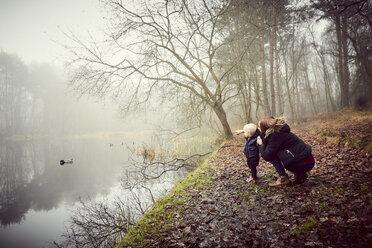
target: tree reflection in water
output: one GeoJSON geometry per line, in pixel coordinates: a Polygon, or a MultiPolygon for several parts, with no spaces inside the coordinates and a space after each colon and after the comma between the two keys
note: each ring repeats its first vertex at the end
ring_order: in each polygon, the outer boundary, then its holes
{"type": "Polygon", "coordinates": [[[121,165],[119,159],[115,159],[112,152],[105,149],[92,149],[92,146],[100,146],[99,141],[94,144],[90,141],[77,141],[65,143],[56,141],[8,141],[2,143],[0,147],[0,222],[3,227],[15,223],[21,223],[24,219],[27,212],[31,209],[37,211],[47,211],[57,207],[63,201],[71,205],[76,202],[78,196],[84,196],[88,195],[93,198],[94,196],[107,189],[115,183],[114,177],[120,170],[121,165]],[[76,154],[79,161],[74,164],[69,164],[62,166],[59,165],[60,158],[76,154]],[[117,162],[111,163],[116,160],[117,162]]]}

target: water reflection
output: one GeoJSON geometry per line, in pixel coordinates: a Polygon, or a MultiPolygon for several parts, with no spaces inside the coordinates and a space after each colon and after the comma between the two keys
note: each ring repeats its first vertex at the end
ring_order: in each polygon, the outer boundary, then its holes
{"type": "Polygon", "coordinates": [[[126,155],[125,151],[122,147],[110,148],[105,140],[68,140],[58,141],[54,141],[33,141],[25,142],[13,141],[5,142],[0,145],[0,221],[2,226],[6,226],[14,223],[21,223],[24,219],[27,212],[31,209],[37,211],[47,211],[57,207],[62,201],[67,203],[72,204],[76,201],[77,197],[88,195],[92,197],[108,189],[115,183],[120,172],[121,162],[126,160],[126,155]],[[59,162],[61,158],[70,158],[74,157],[74,163],[61,166],[59,162]]]}
{"type": "MultiPolygon", "coordinates": [[[[139,154],[138,161],[142,160],[141,151],[147,146],[137,137],[129,138],[126,134],[122,136],[110,136],[106,138],[52,139],[25,141],[9,141],[0,143],[0,247],[31,248],[49,247],[52,241],[61,241],[61,235],[65,230],[66,225],[71,225],[68,221],[71,212],[79,208],[79,199],[89,199],[93,202],[106,201],[106,199],[110,202],[119,197],[131,211],[131,215],[139,217],[142,211],[148,207],[154,199],[161,196],[172,187],[175,181],[185,175],[186,170],[180,170],[167,172],[160,178],[140,183],[140,179],[133,177],[138,169],[129,158],[131,153],[139,154]],[[73,157],[73,163],[60,166],[60,160],[67,160],[73,157]],[[134,191],[121,187],[135,181],[134,191]]],[[[180,157],[181,147],[187,147],[185,141],[169,142],[154,140],[150,141],[156,146],[157,158],[176,155],[180,157]],[[169,147],[169,153],[165,152],[169,147]]],[[[196,149],[201,152],[211,150],[210,141],[191,140],[191,148],[186,149],[186,152],[194,153],[196,149]]]]}

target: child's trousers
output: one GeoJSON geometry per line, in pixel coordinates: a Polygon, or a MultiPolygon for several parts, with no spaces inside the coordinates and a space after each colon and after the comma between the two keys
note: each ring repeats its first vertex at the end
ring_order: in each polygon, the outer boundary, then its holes
{"type": "Polygon", "coordinates": [[[249,168],[250,168],[252,177],[255,181],[257,178],[257,171],[256,167],[258,166],[259,162],[259,156],[258,158],[254,157],[255,158],[247,158],[247,163],[249,168]]]}

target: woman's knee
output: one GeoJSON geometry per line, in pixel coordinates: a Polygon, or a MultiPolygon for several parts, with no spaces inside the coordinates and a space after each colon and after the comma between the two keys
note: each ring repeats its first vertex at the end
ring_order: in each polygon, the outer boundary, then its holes
{"type": "Polygon", "coordinates": [[[279,175],[284,176],[282,175],[286,175],[284,166],[282,164],[280,160],[276,158],[274,159],[270,161],[269,161],[274,167],[279,175]]]}

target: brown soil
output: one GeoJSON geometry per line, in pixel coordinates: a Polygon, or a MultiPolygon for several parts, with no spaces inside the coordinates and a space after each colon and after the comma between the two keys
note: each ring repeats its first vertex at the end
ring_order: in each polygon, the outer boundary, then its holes
{"type": "Polygon", "coordinates": [[[169,247],[372,247],[372,156],[364,151],[349,147],[342,147],[332,146],[313,138],[305,129],[295,131],[305,142],[311,145],[316,162],[316,166],[310,173],[308,180],[302,184],[272,188],[268,186],[269,182],[275,180],[276,174],[272,165],[261,160],[258,170],[259,179],[257,183],[253,185],[248,184],[245,180],[250,174],[242,152],[243,140],[237,140],[227,143],[210,161],[211,183],[197,189],[189,188],[190,195],[182,215],[163,235],[162,241],[157,242],[156,246],[169,247]]]}

